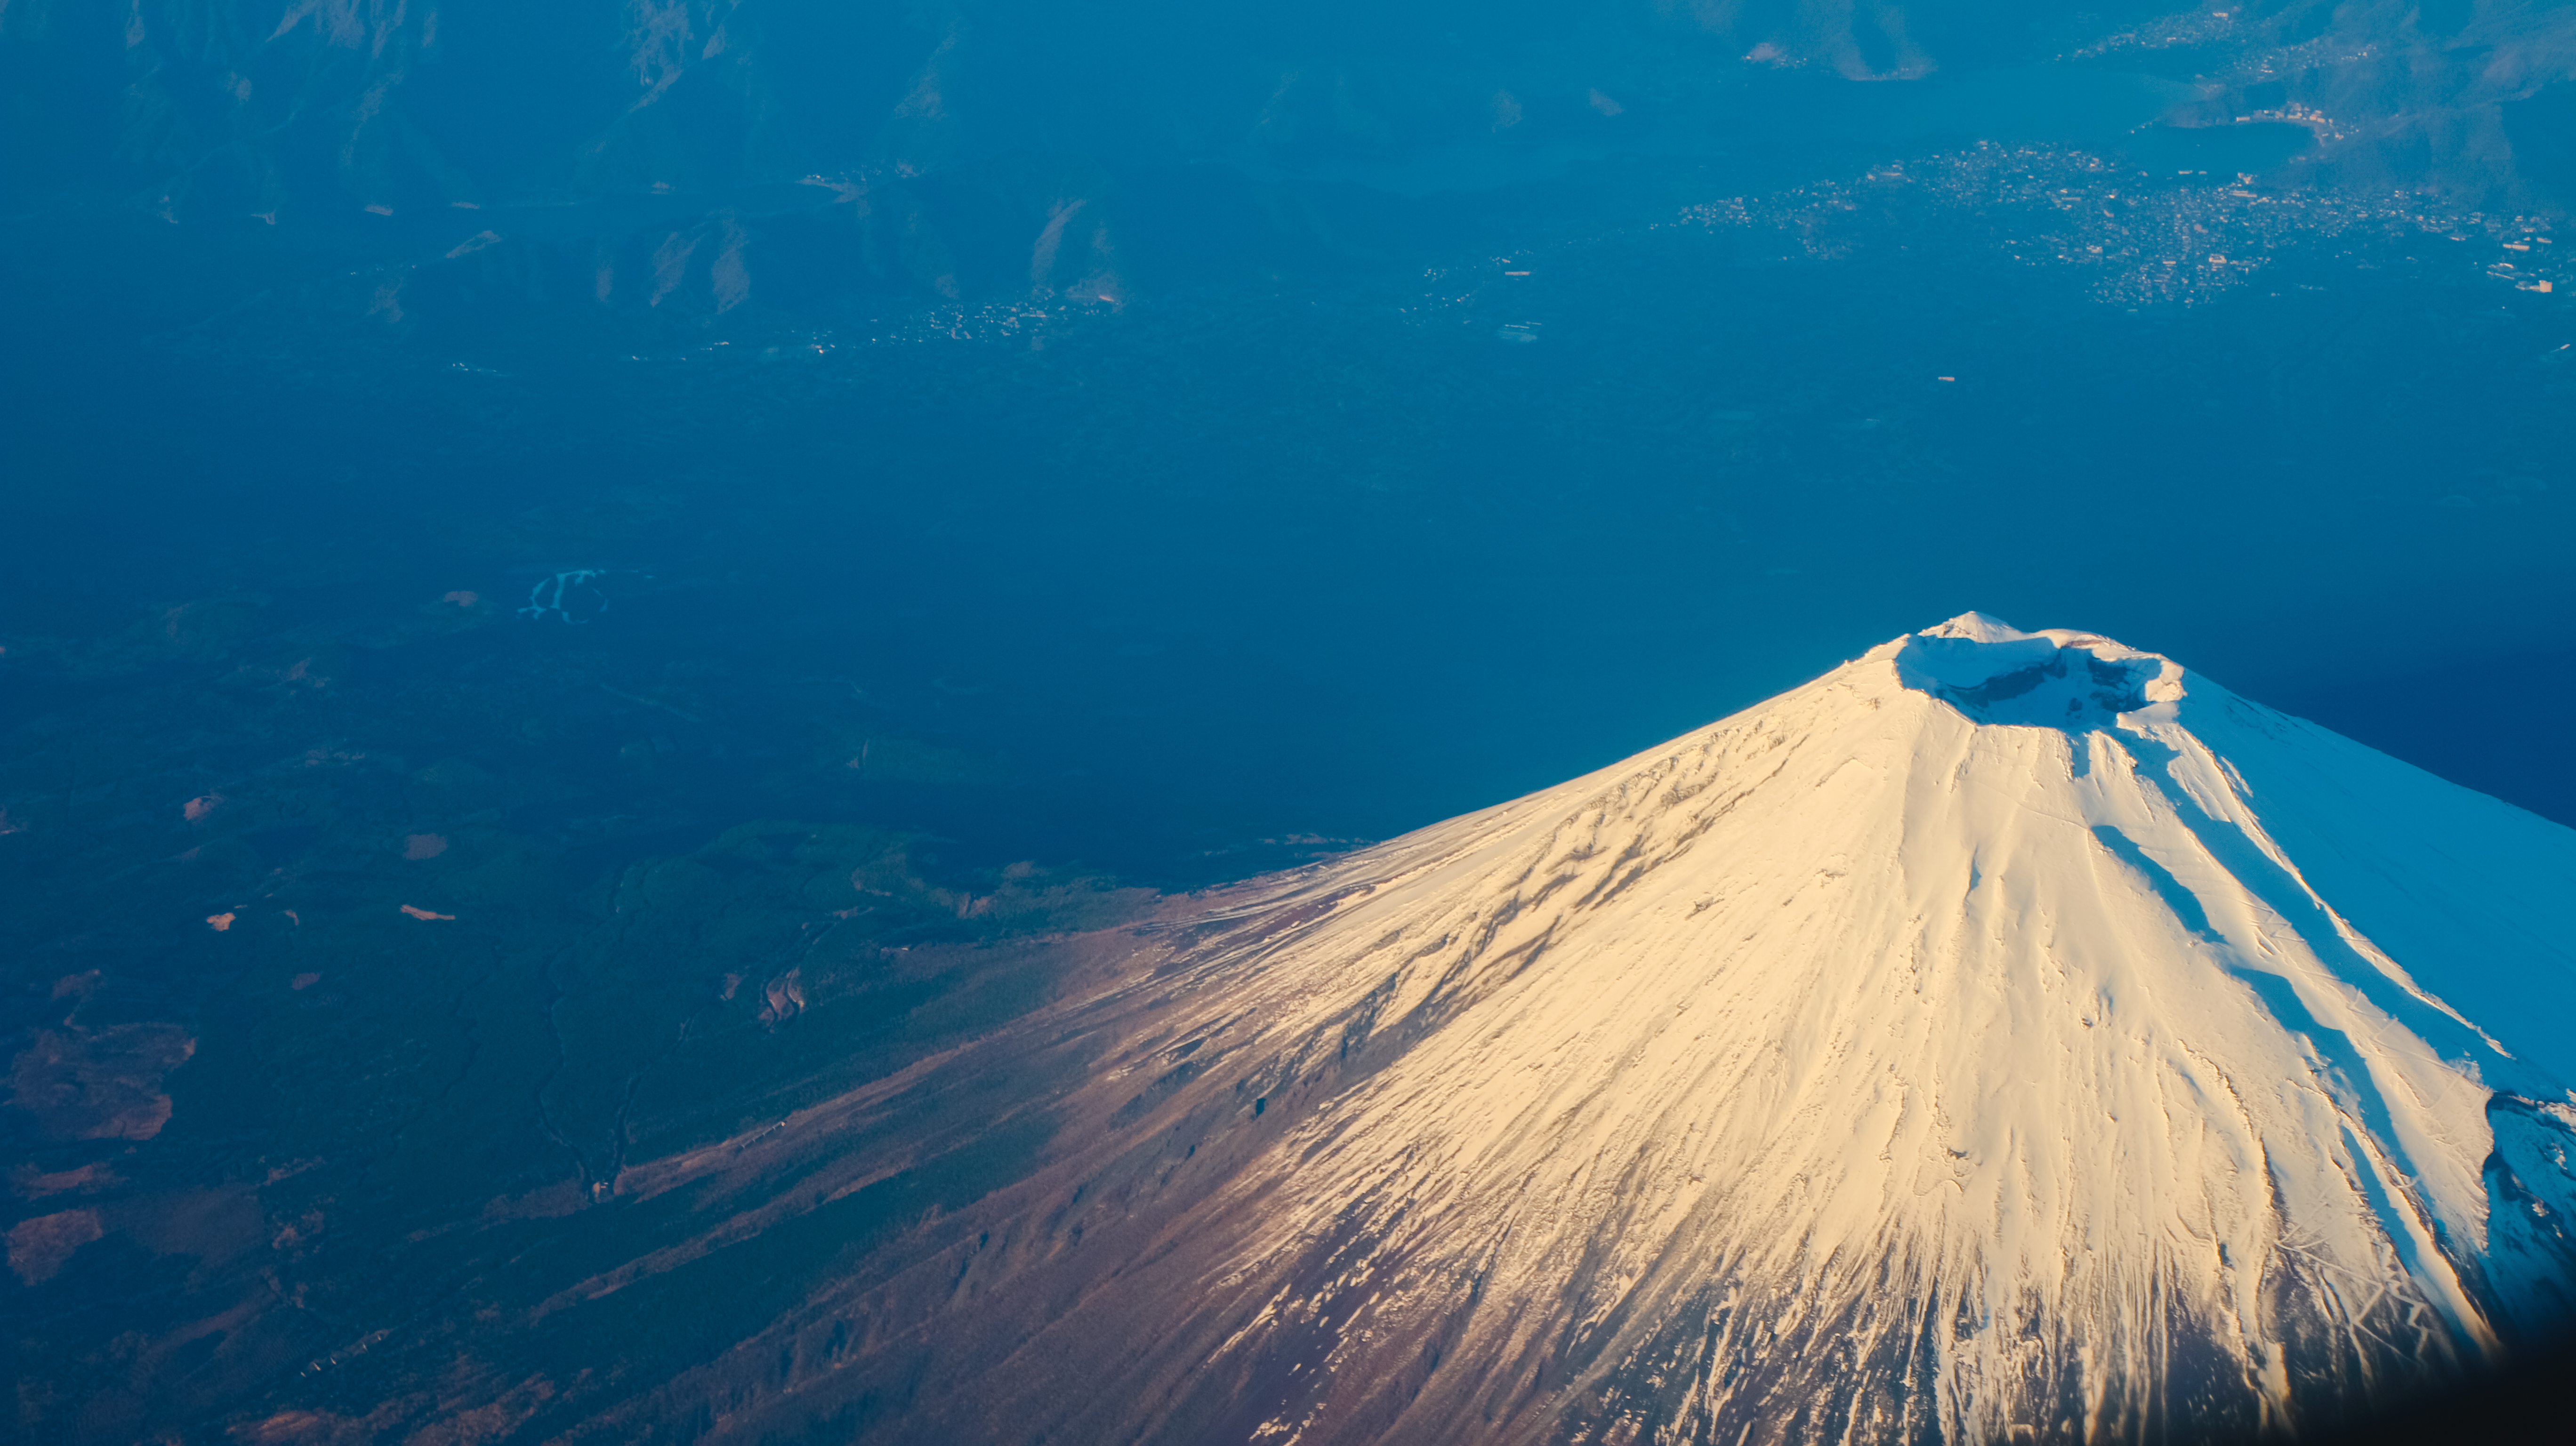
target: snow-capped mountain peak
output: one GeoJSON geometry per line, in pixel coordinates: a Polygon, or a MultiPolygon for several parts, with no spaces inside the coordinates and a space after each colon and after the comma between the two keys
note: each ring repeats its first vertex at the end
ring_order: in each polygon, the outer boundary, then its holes
{"type": "Polygon", "coordinates": [[[1051,1195],[987,1223],[1024,1266],[984,1265],[1010,1408],[1070,1437],[1173,1440],[2118,1441],[2329,1425],[2568,1321],[2576,1294],[2576,958],[2558,918],[2576,878],[2576,835],[2233,695],[2165,658],[2079,631],[2024,632],[1974,613],[1889,642],[1803,687],[1590,775],[1309,870],[1232,889],[1156,941],[1124,977],[1048,1016],[1039,1034],[1095,1050],[1051,1195]]]}

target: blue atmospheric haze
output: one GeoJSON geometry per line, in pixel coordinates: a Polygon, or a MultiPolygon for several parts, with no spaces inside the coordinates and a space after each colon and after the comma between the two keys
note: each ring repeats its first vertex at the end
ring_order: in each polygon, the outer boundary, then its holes
{"type": "MultiPolygon", "coordinates": [[[[1013,1029],[1109,947],[1184,890],[1319,859],[1579,776],[1962,612],[2101,633],[2561,825],[2576,819],[2576,4],[2566,0],[1499,0],[0,0],[0,1154],[19,1435],[49,1441],[687,1437],[764,1420],[805,1440],[944,1429],[872,1283],[903,1278],[940,1319],[975,1291],[941,1242],[1063,1150],[1131,1126],[1069,1094],[1096,1036],[1013,1029]]],[[[1211,1034],[1174,1047],[1134,1158],[1216,1189],[1255,1134],[1183,1136],[1174,1111],[1286,1131],[1324,1096],[1267,1085],[1211,1034]]],[[[2439,880],[2312,835],[2291,845],[2315,878],[2394,886],[2354,916],[2457,917],[2439,880]]],[[[2499,1093],[2499,1149],[2533,1171],[2563,1124],[2499,1093]]],[[[2462,937],[2511,939],[2546,849],[2475,874],[2516,902],[2462,937]]],[[[2475,958],[2471,1013],[2547,1003],[2509,983],[2545,961],[2475,958]]],[[[2511,818],[2472,857],[2552,830],[2511,818]]],[[[932,1343],[970,1380],[972,1329],[932,1343]]]]}
{"type": "MultiPolygon", "coordinates": [[[[834,677],[943,743],[1001,763],[1009,788],[902,805],[981,854],[1079,857],[1162,882],[1207,876],[1261,837],[1380,837],[1568,776],[1797,682],[1881,639],[1965,609],[2110,633],[2510,802],[2576,822],[2569,446],[2576,284],[2539,291],[2572,171],[2564,7],[2129,9],[2074,17],[2036,4],[1921,4],[1855,20],[1784,6],[542,4],[47,6],[24,0],[0,15],[8,126],[8,471],[0,611],[25,663],[0,708],[19,724],[102,682],[48,673],[22,640],[126,625],[197,598],[256,594],[279,625],[314,626],[468,590],[516,605],[556,571],[596,568],[608,613],[479,632],[476,648],[601,650],[640,673],[716,658],[765,717],[812,706],[780,679],[834,677]],[[2497,50],[2534,57],[2508,85],[2474,61],[2497,50]]],[[[473,667],[467,650],[369,662],[393,670],[473,667]]]]}

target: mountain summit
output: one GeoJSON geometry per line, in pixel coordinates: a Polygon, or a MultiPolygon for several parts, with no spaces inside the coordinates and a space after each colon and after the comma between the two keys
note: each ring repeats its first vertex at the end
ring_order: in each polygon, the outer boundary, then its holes
{"type": "Polygon", "coordinates": [[[1341,1442],[2200,1440],[2329,1429],[2563,1327],[2576,1297],[2576,962],[2562,915],[2576,887],[2576,834],[2231,694],[2168,659],[2078,631],[2023,632],[1973,613],[1878,647],[1809,684],[1589,776],[1306,870],[1211,896],[1022,1034],[1016,1049],[1079,1062],[1047,1168],[949,1222],[936,1258],[866,1287],[867,1339],[843,1388],[877,1400],[898,1371],[908,1430],[953,1439],[1341,1442]]]}

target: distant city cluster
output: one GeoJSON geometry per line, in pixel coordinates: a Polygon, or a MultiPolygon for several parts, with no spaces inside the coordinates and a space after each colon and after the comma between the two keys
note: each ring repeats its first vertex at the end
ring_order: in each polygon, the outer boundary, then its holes
{"type": "MultiPolygon", "coordinates": [[[[1019,344],[1042,350],[1049,336],[1063,336],[1076,322],[1111,314],[1124,305],[1109,295],[1042,294],[982,303],[945,302],[837,328],[803,328],[772,334],[762,342],[743,346],[724,339],[674,352],[636,353],[627,358],[634,363],[746,357],[767,364],[817,363],[853,347],[934,345],[954,342],[1019,344]]],[[[457,363],[454,369],[462,373],[484,370],[457,363]]]]}
{"type": "Polygon", "coordinates": [[[2234,65],[2206,79],[2219,84],[2238,86],[2371,60],[2381,51],[2378,44],[2330,34],[2292,45],[2251,52],[2239,57],[2234,65]]]}
{"type": "Polygon", "coordinates": [[[2202,170],[2156,176],[2086,152],[1983,144],[1968,150],[1875,168],[1857,181],[1817,184],[1758,198],[1733,198],[1686,209],[1684,224],[1772,232],[1811,260],[1836,260],[1863,242],[1863,227],[1924,204],[1982,221],[1994,245],[2015,263],[2084,269],[2097,300],[2130,307],[2201,303],[2247,282],[2289,250],[2326,241],[2404,242],[2418,251],[2406,260],[2458,263],[2521,291],[2553,295],[2569,287],[2546,219],[2457,211],[2435,197],[2409,192],[2362,194],[2324,189],[2269,189],[2244,174],[2214,176],[2202,170]]]}
{"type": "Polygon", "coordinates": [[[2284,122],[2301,126],[2309,131],[2320,144],[2348,139],[2357,133],[2354,128],[2331,116],[2299,102],[2293,101],[2282,106],[2253,109],[2233,117],[2236,123],[2284,122]]]}
{"type": "Polygon", "coordinates": [[[2233,12],[2200,10],[2159,17],[2136,28],[2109,35],[2069,53],[2068,59],[2087,59],[2129,51],[2202,47],[2222,42],[2235,36],[2237,18],[2233,12]]]}
{"type": "MultiPolygon", "coordinates": [[[[2109,35],[2059,57],[2063,61],[2084,61],[2128,52],[2215,49],[2254,39],[2240,29],[2241,10],[2188,12],[2159,18],[2141,26],[2109,35]]],[[[2255,49],[2249,44],[2226,68],[2201,78],[2220,85],[2240,86],[2307,71],[2370,60],[2381,48],[2374,42],[2331,33],[2289,45],[2255,49]]]]}
{"type": "Polygon", "coordinates": [[[979,304],[945,304],[870,327],[868,336],[851,338],[861,344],[912,344],[963,341],[999,342],[1026,339],[1031,345],[1042,347],[1047,336],[1081,319],[1123,309],[1124,300],[1110,293],[1080,294],[1046,291],[1022,298],[979,304]]]}

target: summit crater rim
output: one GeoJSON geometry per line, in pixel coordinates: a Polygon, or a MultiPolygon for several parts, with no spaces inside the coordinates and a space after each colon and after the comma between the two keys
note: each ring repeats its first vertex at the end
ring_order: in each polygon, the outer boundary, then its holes
{"type": "Polygon", "coordinates": [[[2167,657],[2133,648],[2093,632],[2058,628],[2028,633],[1985,613],[1969,612],[1896,640],[1888,651],[1900,686],[1935,697],[1980,725],[2052,728],[2077,733],[2117,727],[2125,716],[2181,702],[2185,694],[2183,668],[2167,657]]]}

